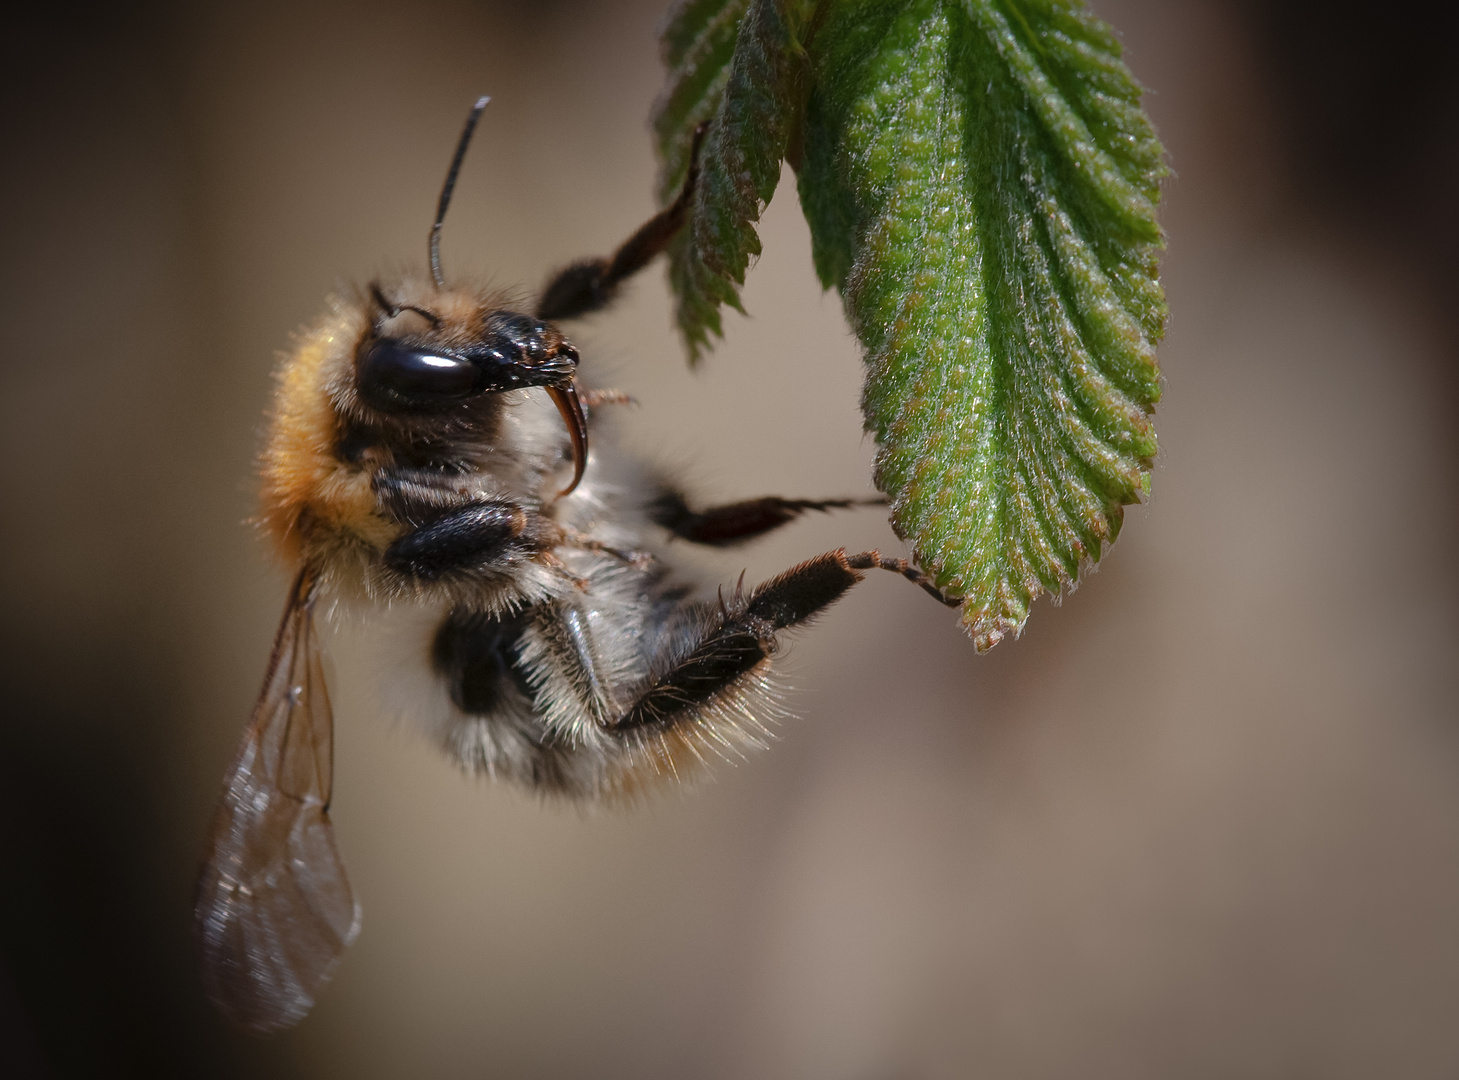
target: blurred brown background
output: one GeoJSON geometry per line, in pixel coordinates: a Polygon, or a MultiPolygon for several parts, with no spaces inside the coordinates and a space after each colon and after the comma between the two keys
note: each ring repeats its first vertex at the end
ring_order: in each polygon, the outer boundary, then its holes
{"type": "MultiPolygon", "coordinates": [[[[1170,320],[1155,490],[1101,570],[1059,609],[1041,601],[1022,640],[977,658],[949,615],[889,576],[866,583],[791,650],[796,719],[771,753],[630,813],[588,814],[465,778],[419,739],[379,718],[367,687],[368,636],[337,641],[337,828],[366,916],[365,932],[314,1014],[294,1033],[260,1044],[226,1031],[199,996],[188,915],[197,855],[219,780],[255,695],[287,582],[250,529],[252,468],[276,354],[336,286],[419,261],[437,188],[465,109],[479,92],[493,94],[444,238],[448,272],[534,286],[554,264],[609,249],[650,212],[654,167],[645,120],[660,78],[655,41],[661,3],[428,3],[82,7],[9,25],[4,79],[0,529],[0,1018],[4,1072],[40,1076],[826,1078],[1452,1077],[1459,1073],[1459,620],[1456,616],[1456,84],[1449,5],[1408,5],[1376,26],[1332,3],[1096,0],[1120,30],[1174,164],[1165,213],[1170,320]]],[[[764,221],[765,252],[723,346],[693,375],[672,333],[662,272],[647,273],[617,310],[576,331],[589,378],[636,395],[625,438],[718,497],[863,492],[872,450],[859,432],[857,352],[834,299],[817,290],[793,189],[784,185],[764,221]]],[[[761,577],[828,546],[896,545],[876,513],[808,521],[746,552],[702,561],[711,581],[761,577]]]]}

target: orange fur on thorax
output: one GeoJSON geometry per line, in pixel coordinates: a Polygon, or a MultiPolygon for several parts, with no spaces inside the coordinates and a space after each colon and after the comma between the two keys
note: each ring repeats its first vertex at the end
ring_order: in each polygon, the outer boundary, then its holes
{"type": "Polygon", "coordinates": [[[353,534],[378,549],[389,545],[399,529],[376,514],[370,471],[340,461],[335,451],[339,438],[338,418],[328,389],[336,368],[352,362],[353,350],[363,329],[363,313],[343,307],[324,323],[307,333],[279,371],[268,439],[261,462],[261,519],[283,558],[295,564],[303,557],[303,527],[353,534]]]}

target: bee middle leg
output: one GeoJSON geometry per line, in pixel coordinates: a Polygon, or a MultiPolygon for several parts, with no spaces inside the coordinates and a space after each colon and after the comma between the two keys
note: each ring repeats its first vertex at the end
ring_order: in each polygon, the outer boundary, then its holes
{"type": "Polygon", "coordinates": [[[696,510],[691,508],[681,493],[670,490],[647,505],[649,519],[681,539],[708,546],[729,546],[761,536],[794,520],[809,511],[825,512],[871,505],[885,505],[885,498],[816,500],[790,499],[770,496],[696,510]]]}

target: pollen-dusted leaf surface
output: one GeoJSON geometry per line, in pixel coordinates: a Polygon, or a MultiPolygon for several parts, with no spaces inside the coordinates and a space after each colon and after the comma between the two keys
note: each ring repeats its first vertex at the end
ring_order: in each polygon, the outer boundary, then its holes
{"type": "Polygon", "coordinates": [[[1036,595],[1070,588],[1118,533],[1123,507],[1146,494],[1156,443],[1150,417],[1160,389],[1154,350],[1166,313],[1155,265],[1162,238],[1154,216],[1164,159],[1114,34],[1075,0],[717,0],[682,4],[666,32],[664,53],[671,74],[657,116],[667,198],[683,179],[693,128],[710,121],[690,225],[680,238],[670,273],[691,354],[719,330],[719,305],[738,305],[738,286],[759,243],[753,228],[787,157],[798,167],[801,202],[811,226],[816,270],[826,286],[836,285],[866,353],[865,418],[880,447],[874,479],[891,498],[892,523],[945,592],[966,598],[962,616],[980,651],[1021,630],[1036,595]]]}

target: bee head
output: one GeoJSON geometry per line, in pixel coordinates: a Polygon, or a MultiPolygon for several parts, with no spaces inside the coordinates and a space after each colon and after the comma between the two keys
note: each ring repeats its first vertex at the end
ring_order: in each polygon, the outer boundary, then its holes
{"type": "Polygon", "coordinates": [[[521,313],[497,309],[458,314],[450,309],[462,306],[446,302],[429,307],[387,298],[377,284],[371,290],[376,309],[371,332],[361,342],[356,353],[356,387],[362,401],[378,411],[393,414],[419,414],[447,411],[480,394],[533,387],[560,388],[571,385],[577,375],[578,353],[550,323],[521,313]]]}
{"type": "Polygon", "coordinates": [[[575,476],[561,495],[569,494],[582,478],[587,458],[587,421],[575,384],[579,354],[553,325],[533,316],[499,308],[465,292],[448,289],[441,269],[439,244],[442,225],[472,133],[489,98],[481,97],[470,112],[445,179],[427,245],[433,292],[401,286],[402,295],[388,296],[377,283],[370,288],[373,305],[371,328],[357,348],[355,359],[355,389],[361,401],[381,413],[407,417],[447,413],[485,395],[534,387],[544,387],[566,422],[572,445],[575,476]]]}
{"type": "Polygon", "coordinates": [[[362,402],[381,413],[399,416],[421,416],[457,410],[483,395],[535,387],[545,388],[567,424],[574,456],[574,477],[570,492],[582,475],[587,455],[586,419],[575,385],[579,357],[576,349],[548,322],[526,314],[482,305],[473,297],[454,291],[439,291],[420,297],[391,297],[374,284],[371,329],[360,342],[355,355],[355,390],[362,402]]]}

